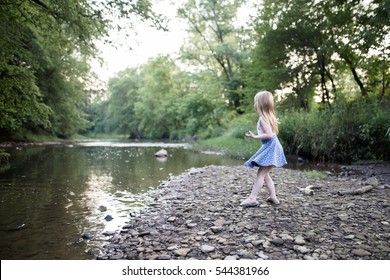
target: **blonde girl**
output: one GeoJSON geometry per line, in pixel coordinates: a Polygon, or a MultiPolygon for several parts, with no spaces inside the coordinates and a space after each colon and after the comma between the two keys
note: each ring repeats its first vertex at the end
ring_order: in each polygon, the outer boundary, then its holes
{"type": "Polygon", "coordinates": [[[262,146],[245,164],[249,168],[258,167],[257,176],[251,192],[250,196],[241,203],[241,206],[251,207],[257,205],[257,196],[264,182],[268,188],[269,194],[267,201],[275,204],[279,204],[279,201],[276,195],[274,184],[269,174],[273,166],[280,167],[287,164],[283,149],[277,137],[278,131],[278,124],[274,109],[274,101],[272,93],[265,91],[261,91],[256,94],[254,98],[254,107],[259,116],[257,124],[257,136],[249,130],[245,135],[246,137],[262,141],[262,146]]]}

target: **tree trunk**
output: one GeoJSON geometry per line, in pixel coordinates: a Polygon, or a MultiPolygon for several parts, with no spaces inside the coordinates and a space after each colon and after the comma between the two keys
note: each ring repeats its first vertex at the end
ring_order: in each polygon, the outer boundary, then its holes
{"type": "Polygon", "coordinates": [[[362,94],[362,96],[366,97],[367,95],[367,91],[359,77],[357,73],[355,68],[350,64],[350,70],[351,70],[355,80],[359,87],[362,94]]]}

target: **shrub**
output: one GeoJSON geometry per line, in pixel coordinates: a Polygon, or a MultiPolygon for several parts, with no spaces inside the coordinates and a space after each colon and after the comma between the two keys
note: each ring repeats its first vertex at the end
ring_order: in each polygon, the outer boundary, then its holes
{"type": "Polygon", "coordinates": [[[3,165],[8,163],[9,161],[10,154],[6,152],[4,151],[6,150],[0,149],[0,165],[3,165]]]}
{"type": "Polygon", "coordinates": [[[378,101],[378,100],[369,101],[363,100],[346,101],[340,100],[330,108],[308,112],[302,111],[298,111],[286,113],[281,117],[280,134],[280,138],[283,143],[286,153],[293,154],[297,154],[306,157],[326,161],[349,161],[359,159],[382,159],[389,160],[390,140],[390,123],[389,102],[385,100],[378,101]]]}

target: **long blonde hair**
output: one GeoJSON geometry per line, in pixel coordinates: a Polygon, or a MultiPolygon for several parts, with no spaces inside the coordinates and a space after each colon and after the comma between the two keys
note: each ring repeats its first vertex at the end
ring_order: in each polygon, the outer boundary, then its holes
{"type": "Polygon", "coordinates": [[[278,123],[274,109],[274,99],[272,93],[267,91],[261,91],[256,94],[254,98],[254,107],[256,111],[271,127],[272,131],[276,134],[278,134],[278,123]]]}

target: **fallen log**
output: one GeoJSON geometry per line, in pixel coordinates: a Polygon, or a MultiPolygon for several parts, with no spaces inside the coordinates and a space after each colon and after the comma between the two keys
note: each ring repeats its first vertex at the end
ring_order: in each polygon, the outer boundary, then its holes
{"type": "Polygon", "coordinates": [[[358,189],[347,190],[337,191],[338,195],[358,195],[366,193],[374,189],[374,187],[370,185],[366,186],[365,186],[358,189]]]}

